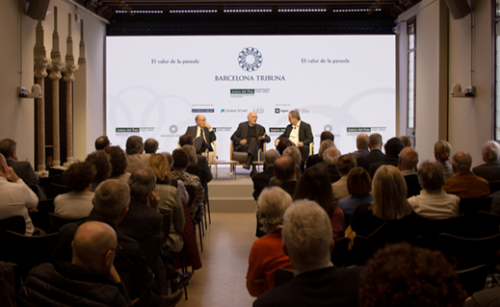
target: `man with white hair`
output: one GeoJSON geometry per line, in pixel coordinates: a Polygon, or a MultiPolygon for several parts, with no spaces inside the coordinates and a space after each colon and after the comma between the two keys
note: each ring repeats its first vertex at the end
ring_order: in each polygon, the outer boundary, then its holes
{"type": "Polygon", "coordinates": [[[254,307],[271,307],[320,306],[358,306],[358,292],[361,267],[347,269],[334,267],[330,260],[334,244],[330,220],[325,210],[315,202],[307,200],[295,201],[285,212],[282,233],[283,241],[283,250],[290,258],[295,278],[291,281],[261,294],[254,303],[254,307]]]}
{"type": "Polygon", "coordinates": [[[330,178],[330,183],[334,183],[340,180],[341,176],[338,171],[337,167],[337,163],[340,156],[341,156],[341,152],[335,147],[331,147],[327,149],[326,149],[324,153],[323,154],[323,160],[326,165],[326,169],[329,174],[330,178]]]}
{"type": "Polygon", "coordinates": [[[314,154],[309,156],[305,162],[306,168],[306,169],[315,165],[318,163],[322,162],[322,153],[329,147],[331,147],[331,144],[334,144],[334,136],[331,132],[327,131],[323,131],[320,136],[320,148],[318,154],[314,154]],[[326,140],[328,144],[328,145],[324,144],[326,140]]]}
{"type": "Polygon", "coordinates": [[[196,126],[189,126],[186,131],[186,134],[191,135],[194,140],[194,145],[197,151],[197,154],[203,154],[206,150],[213,151],[212,143],[217,139],[214,131],[211,126],[207,123],[205,115],[199,114],[195,118],[196,126]]]}
{"type": "Polygon", "coordinates": [[[500,162],[499,158],[500,152],[500,145],[496,141],[490,140],[485,143],[482,148],[482,158],[485,163],[473,168],[473,173],[478,176],[483,178],[490,182],[500,180],[500,162]]]}
{"type": "Polygon", "coordinates": [[[457,152],[452,159],[452,166],[454,174],[452,178],[448,179],[445,183],[444,190],[449,194],[453,194],[462,199],[483,198],[490,196],[490,191],[488,181],[476,175],[471,171],[472,159],[471,155],[466,152],[457,152]]]}
{"type": "Polygon", "coordinates": [[[415,169],[418,163],[418,152],[411,147],[406,147],[400,152],[398,164],[398,168],[401,172],[406,182],[407,188],[407,199],[413,196],[420,195],[421,188],[417,174],[416,175],[415,169]]]}
{"type": "Polygon", "coordinates": [[[131,173],[135,172],[137,170],[144,168],[148,160],[151,155],[147,153],[144,153],[144,147],[143,138],[139,136],[130,136],[126,142],[126,151],[127,165],[126,172],[131,173]]]}

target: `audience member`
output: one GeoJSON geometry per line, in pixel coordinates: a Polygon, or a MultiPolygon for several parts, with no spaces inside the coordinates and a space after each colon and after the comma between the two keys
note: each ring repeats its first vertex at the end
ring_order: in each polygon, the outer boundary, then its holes
{"type": "Polygon", "coordinates": [[[412,143],[410,138],[407,136],[400,136],[399,139],[403,142],[403,146],[406,147],[412,147],[412,143]]]}
{"type": "Polygon", "coordinates": [[[415,171],[416,167],[418,163],[418,152],[411,147],[405,147],[401,152],[399,158],[398,164],[398,168],[401,172],[404,177],[407,187],[407,198],[420,194],[421,186],[420,186],[418,177],[415,171]]]}
{"type": "Polygon", "coordinates": [[[391,165],[382,165],[377,171],[372,182],[373,202],[370,204],[364,204],[358,205],[354,212],[351,223],[352,229],[356,234],[370,238],[377,241],[386,242],[398,242],[406,239],[410,239],[418,235],[417,215],[413,211],[408,203],[406,196],[407,194],[405,181],[399,170],[395,167],[391,165]]]}
{"type": "Polygon", "coordinates": [[[197,114],[195,118],[196,125],[187,127],[186,134],[190,135],[194,140],[193,144],[198,154],[205,153],[207,150],[212,152],[213,150],[212,142],[215,142],[217,138],[215,132],[212,128],[207,122],[205,116],[201,114],[197,114]]]}
{"type": "Polygon", "coordinates": [[[341,152],[335,147],[331,147],[327,149],[326,149],[324,153],[323,154],[323,160],[326,165],[326,170],[329,175],[331,185],[332,184],[338,181],[341,177],[339,173],[337,168],[337,164],[338,160],[341,155],[341,152]]]}
{"type": "Polygon", "coordinates": [[[44,192],[39,185],[39,179],[38,175],[34,172],[33,168],[29,162],[25,161],[18,161],[17,152],[16,154],[17,145],[15,141],[10,139],[3,139],[0,143],[0,153],[4,155],[8,167],[12,167],[17,176],[21,178],[25,184],[31,188],[35,193],[40,200],[47,200],[46,196],[44,192]]]}
{"type": "Polygon", "coordinates": [[[443,187],[443,170],[439,162],[433,163],[426,161],[419,166],[418,173],[418,178],[423,189],[419,195],[409,198],[408,201],[413,210],[419,215],[429,219],[440,220],[455,217],[459,215],[460,198],[455,195],[447,194],[443,187]]]}
{"type": "Polygon", "coordinates": [[[370,176],[373,177],[377,169],[382,165],[390,165],[398,167],[399,155],[404,147],[402,141],[398,138],[395,137],[388,140],[384,147],[386,156],[382,160],[370,164],[369,171],[370,176]]]}
{"type": "Polygon", "coordinates": [[[131,173],[131,174],[137,170],[144,168],[151,154],[144,153],[144,146],[142,137],[138,136],[130,136],[127,140],[126,145],[127,163],[127,167],[126,172],[131,173]]]}
{"type": "Polygon", "coordinates": [[[298,183],[293,199],[295,200],[306,199],[316,202],[326,211],[329,217],[333,233],[333,239],[344,237],[345,226],[344,215],[341,209],[338,208],[338,204],[333,196],[331,184],[329,182],[328,173],[323,169],[314,167],[306,170],[306,171],[298,183]]]}
{"type": "Polygon", "coordinates": [[[95,167],[96,173],[94,177],[94,180],[91,186],[91,191],[94,192],[98,185],[102,182],[110,178],[112,171],[112,166],[110,162],[110,157],[106,154],[104,150],[100,150],[92,153],[88,155],[85,161],[91,164],[95,167]]]}
{"type": "Polygon", "coordinates": [[[490,194],[489,184],[487,180],[477,176],[471,171],[472,159],[471,155],[466,152],[457,152],[452,159],[452,165],[454,174],[452,178],[449,179],[445,182],[444,189],[448,194],[453,194],[463,199],[478,198],[484,198],[489,196],[490,194]]]}
{"type": "Polygon", "coordinates": [[[186,145],[188,144],[182,146],[182,149],[185,150],[189,157],[190,161],[186,170],[187,173],[197,176],[200,180],[205,192],[205,198],[204,203],[208,197],[208,183],[213,179],[212,174],[205,157],[200,155],[196,155],[196,151],[193,145],[186,145]]]}
{"type": "Polygon", "coordinates": [[[286,128],[283,134],[276,139],[275,143],[276,147],[282,138],[287,138],[291,141],[293,145],[299,147],[301,153],[302,161],[306,161],[310,151],[310,144],[314,142],[314,136],[312,132],[311,125],[301,120],[301,116],[297,110],[291,110],[288,115],[289,124],[286,128]]]}
{"type": "Polygon", "coordinates": [[[284,254],[289,255],[294,271],[295,278],[289,282],[261,294],[254,303],[253,307],[268,307],[323,306],[358,306],[358,299],[359,279],[361,267],[350,268],[350,269],[334,267],[330,260],[330,255],[333,248],[332,232],[329,219],[323,208],[312,201],[300,200],[293,203],[285,213],[282,233],[284,254]]]}
{"type": "Polygon", "coordinates": [[[445,183],[449,178],[453,177],[453,170],[451,165],[449,162],[449,158],[451,155],[452,148],[450,144],[446,141],[444,140],[440,140],[434,144],[434,154],[436,161],[440,163],[441,164],[443,168],[444,179],[445,183]]]}
{"type": "Polygon", "coordinates": [[[277,150],[272,149],[265,152],[264,158],[264,166],[265,170],[263,172],[255,174],[252,178],[254,188],[253,195],[252,193],[254,199],[257,200],[259,196],[263,189],[269,186],[269,181],[274,175],[274,164],[276,160],[280,155],[277,150]]]}
{"type": "Polygon", "coordinates": [[[27,236],[31,236],[35,230],[30,217],[28,211],[35,209],[38,205],[38,199],[34,192],[18,177],[12,167],[8,167],[5,157],[0,153],[0,219],[4,219],[15,216],[22,216],[25,220],[26,229],[24,234],[27,236]]]}
{"type": "Polygon", "coordinates": [[[462,288],[453,267],[440,251],[432,251],[418,247],[414,247],[407,243],[400,243],[386,246],[375,253],[374,257],[367,262],[361,274],[359,294],[359,306],[364,307],[373,307],[384,306],[391,307],[424,306],[438,306],[457,307],[462,306],[467,294],[462,288]]]}
{"type": "Polygon", "coordinates": [[[362,133],[357,136],[356,141],[356,146],[358,150],[351,153],[355,158],[356,159],[357,159],[362,156],[367,154],[370,152],[369,147],[369,136],[366,134],[362,133]]]}
{"type": "Polygon", "coordinates": [[[336,147],[332,140],[326,140],[322,142],[321,142],[318,154],[309,156],[307,161],[306,162],[306,169],[311,167],[315,167],[326,168],[327,166],[325,162],[324,163],[323,155],[326,150],[331,147],[336,147]]]}
{"type": "Polygon", "coordinates": [[[60,217],[68,219],[82,219],[88,217],[93,207],[92,200],[94,197],[94,192],[90,192],[96,171],[95,166],[88,162],[76,162],[69,167],[63,174],[63,180],[71,192],[58,195],[54,200],[54,214],[60,217]]]}
{"type": "Polygon", "coordinates": [[[155,154],[158,149],[159,145],[158,141],[152,138],[148,138],[144,143],[144,150],[146,154],[155,154]]]}
{"type": "Polygon", "coordinates": [[[347,186],[347,178],[350,170],[356,167],[356,162],[355,157],[349,154],[345,154],[347,155],[343,155],[338,159],[337,166],[338,171],[341,177],[338,181],[332,184],[333,197],[338,200],[346,199],[351,197],[348,191],[347,186]]]}
{"type": "Polygon", "coordinates": [[[259,197],[256,212],[262,224],[262,231],[266,234],[253,243],[250,253],[246,281],[247,289],[251,296],[257,297],[264,292],[275,287],[274,278],[275,271],[279,268],[293,269],[288,256],[284,254],[282,247],[282,234],[283,214],[292,202],[291,197],[279,187],[265,188],[259,197]]]}
{"type": "Polygon", "coordinates": [[[343,212],[345,216],[348,215],[352,218],[354,211],[358,205],[365,203],[369,203],[373,201],[373,196],[374,195],[370,194],[372,186],[372,182],[370,177],[368,173],[364,168],[360,167],[354,167],[349,173],[347,177],[347,187],[348,193],[352,196],[349,198],[343,199],[339,201],[339,207],[343,212]]]}
{"type": "Polygon", "coordinates": [[[280,144],[276,145],[276,150],[281,154],[279,155],[283,155],[283,151],[288,147],[293,145],[293,143],[288,139],[290,138],[281,138],[279,143],[280,144]]]}
{"type": "Polygon", "coordinates": [[[493,181],[500,181],[500,162],[499,158],[500,150],[500,145],[495,141],[492,140],[485,143],[482,148],[482,158],[485,163],[481,165],[477,166],[473,168],[473,173],[478,176],[483,178],[490,182],[493,181]]]}
{"type": "Polygon", "coordinates": [[[307,168],[311,167],[318,163],[322,162],[322,154],[326,148],[331,147],[331,146],[332,145],[323,147],[324,142],[328,140],[328,144],[334,144],[334,136],[331,132],[327,131],[323,131],[320,136],[320,148],[318,154],[314,154],[309,156],[306,161],[305,163],[307,168]]]}
{"type": "Polygon", "coordinates": [[[369,135],[369,142],[368,146],[370,150],[370,152],[357,158],[357,165],[362,167],[369,171],[370,164],[380,161],[386,156],[382,153],[381,149],[383,144],[381,134],[376,133],[369,135]]]}
{"type": "Polygon", "coordinates": [[[118,146],[110,146],[103,150],[109,155],[110,159],[111,167],[112,165],[111,179],[119,179],[127,182],[130,177],[130,173],[126,172],[127,166],[127,159],[123,150],[118,146]]]}
{"type": "MultiPolygon", "coordinates": [[[[186,203],[187,205],[189,202],[190,198],[184,185],[183,181],[174,179],[171,178],[170,184],[175,187],[176,187],[179,193],[180,199],[186,203]]],[[[166,158],[168,162],[168,166],[170,167],[170,173],[173,169],[173,166],[174,162],[173,158],[171,154],[167,152],[162,153],[162,155],[166,158]]]]}
{"type": "Polygon", "coordinates": [[[290,156],[298,167],[297,172],[297,180],[300,180],[301,174],[302,176],[301,166],[303,162],[301,153],[298,147],[294,146],[288,146],[283,152],[283,156],[290,156]]]}
{"type": "Polygon", "coordinates": [[[45,263],[33,268],[19,292],[19,300],[20,306],[119,306],[127,307],[130,300],[126,288],[113,264],[115,257],[121,248],[117,243],[117,236],[113,228],[102,222],[91,221],[81,225],[76,232],[72,244],[73,253],[71,263],[61,261],[54,264],[45,263]]]}
{"type": "Polygon", "coordinates": [[[109,138],[106,136],[99,136],[95,141],[95,150],[103,150],[110,146],[111,144],[109,138]]]}
{"type": "Polygon", "coordinates": [[[297,165],[290,156],[282,156],[277,158],[274,164],[274,174],[277,179],[281,182],[280,187],[292,196],[294,195],[297,183],[297,177],[298,167],[297,165]]]}

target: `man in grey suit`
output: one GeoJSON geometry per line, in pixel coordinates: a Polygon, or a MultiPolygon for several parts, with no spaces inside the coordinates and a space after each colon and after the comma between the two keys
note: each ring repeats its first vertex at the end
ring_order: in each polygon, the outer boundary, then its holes
{"type": "Polygon", "coordinates": [[[30,163],[25,161],[19,161],[16,152],[16,148],[17,144],[14,140],[10,139],[3,139],[0,143],[0,153],[3,154],[7,161],[7,166],[12,167],[15,172],[24,182],[28,186],[35,192],[40,200],[46,200],[46,196],[42,189],[40,188],[39,183],[39,178],[34,171],[30,163]]]}
{"type": "MultiPolygon", "coordinates": [[[[237,129],[231,137],[231,141],[233,142],[234,146],[234,151],[243,152],[248,152],[248,157],[246,163],[246,165],[242,168],[249,169],[252,162],[258,159],[258,150],[263,148],[263,142],[270,143],[270,137],[266,133],[266,129],[262,126],[256,123],[257,119],[257,114],[254,112],[250,112],[247,117],[248,121],[240,123],[237,129]]],[[[252,172],[255,172],[255,166],[253,166],[252,172]]]]}
{"type": "Polygon", "coordinates": [[[306,161],[309,155],[309,144],[313,142],[314,138],[310,124],[302,121],[299,112],[295,110],[289,112],[288,119],[290,123],[286,128],[284,133],[276,140],[275,145],[277,146],[281,138],[289,138],[294,145],[298,146],[301,152],[303,161],[306,161]]]}
{"type": "Polygon", "coordinates": [[[499,162],[500,147],[498,143],[492,140],[485,142],[482,148],[482,158],[485,163],[473,168],[473,172],[474,174],[487,180],[488,182],[500,180],[500,160],[499,162]]]}
{"type": "Polygon", "coordinates": [[[204,153],[206,150],[213,151],[212,142],[216,140],[215,132],[210,125],[206,122],[206,118],[204,115],[198,114],[195,119],[197,125],[193,126],[189,126],[186,131],[186,134],[191,135],[194,140],[194,145],[198,155],[199,154],[204,153]]]}

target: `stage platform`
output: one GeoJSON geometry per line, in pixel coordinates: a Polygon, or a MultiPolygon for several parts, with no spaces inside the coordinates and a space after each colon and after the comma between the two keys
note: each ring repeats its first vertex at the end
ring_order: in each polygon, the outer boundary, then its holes
{"type": "MultiPolygon", "coordinates": [[[[212,173],[214,177],[212,181],[208,183],[208,186],[211,212],[232,213],[253,213],[256,209],[256,202],[253,198],[253,183],[249,175],[250,171],[243,169],[242,166],[237,166],[236,173],[236,180],[230,174],[230,170],[229,166],[218,166],[218,175],[215,179],[215,169],[212,167],[212,173]]],[[[262,167],[257,170],[262,172],[262,167]]]]}

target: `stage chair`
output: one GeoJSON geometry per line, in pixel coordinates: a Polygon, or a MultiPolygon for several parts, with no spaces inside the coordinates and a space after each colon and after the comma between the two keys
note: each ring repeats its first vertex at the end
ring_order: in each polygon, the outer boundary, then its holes
{"type": "Polygon", "coordinates": [[[492,197],[485,197],[487,198],[473,199],[460,199],[460,214],[468,215],[472,215],[480,211],[489,212],[491,208],[492,197]]]}
{"type": "Polygon", "coordinates": [[[287,269],[283,268],[278,268],[275,272],[275,287],[277,287],[286,283],[294,279],[294,275],[292,270],[287,269]]]}
{"type": "MultiPolygon", "coordinates": [[[[234,145],[232,141],[230,143],[230,160],[234,160],[240,162],[233,167],[240,166],[244,166],[248,157],[248,153],[246,152],[242,152],[234,151],[234,145]]],[[[263,142],[263,148],[259,149],[258,153],[258,157],[256,161],[252,161],[254,162],[252,163],[259,162],[263,163],[264,159],[264,155],[266,150],[266,144],[267,143],[263,142]]],[[[232,175],[235,170],[231,168],[230,174],[232,175]]]]}

